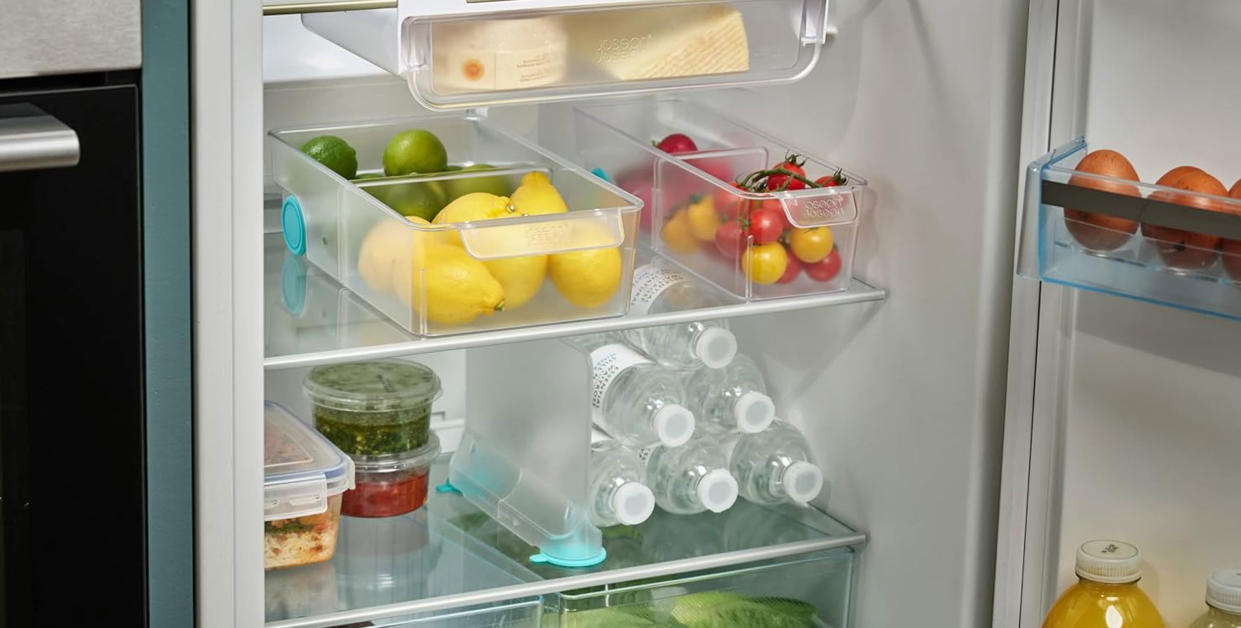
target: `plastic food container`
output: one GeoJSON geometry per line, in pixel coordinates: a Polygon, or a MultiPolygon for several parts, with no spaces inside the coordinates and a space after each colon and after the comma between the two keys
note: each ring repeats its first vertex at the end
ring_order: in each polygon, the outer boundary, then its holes
{"type": "Polygon", "coordinates": [[[339,527],[342,493],[354,486],[354,463],[338,449],[278,403],[266,402],[264,419],[264,569],[298,566],[329,560],[334,555],[339,527]]]}
{"type": "Polygon", "coordinates": [[[1192,192],[1144,182],[1130,182],[1077,170],[1077,165],[1094,147],[1079,138],[1032,162],[1027,170],[1025,207],[1027,218],[1023,223],[1022,248],[1017,271],[1023,275],[1066,286],[1146,301],[1241,320],[1241,200],[1192,192]]]}
{"type": "Polygon", "coordinates": [[[640,201],[590,173],[478,118],[438,115],[365,123],[273,131],[269,141],[274,181],[287,192],[281,211],[282,232],[289,251],[305,258],[414,335],[433,336],[617,316],[627,312],[640,201]],[[447,172],[384,177],[383,155],[392,137],[414,128],[435,134],[446,151],[447,172]],[[510,197],[511,211],[481,214],[490,217],[427,225],[446,204],[471,191],[510,197]],[[307,141],[324,134],[339,137],[356,151],[358,178],[349,181],[300,150],[307,141]],[[549,207],[544,195],[525,195],[527,210],[519,210],[516,195],[524,177],[537,172],[546,177],[563,201],[564,208],[549,207]]]}
{"type": "Polygon", "coordinates": [[[386,517],[404,514],[420,508],[426,501],[430,468],[440,449],[438,438],[432,433],[425,445],[418,449],[402,453],[374,456],[362,456],[355,459],[355,488],[344,493],[341,508],[342,514],[353,517],[386,517]]]}
{"type": "Polygon", "coordinates": [[[439,396],[441,389],[439,378],[430,368],[417,363],[393,359],[340,364],[314,367],[304,380],[304,390],[313,405],[315,426],[323,436],[351,457],[399,454],[424,447],[430,438],[430,415],[432,402],[439,396]]]}
{"type": "Polygon", "coordinates": [[[710,109],[679,100],[646,98],[637,100],[577,108],[577,157],[585,166],[600,171],[647,204],[640,222],[644,240],[658,253],[740,298],[756,300],[842,291],[850,287],[854,249],[866,180],[836,165],[814,157],[710,109]],[[844,180],[834,186],[759,193],[736,189],[730,182],[772,168],[793,153],[803,158],[806,177],[811,180],[838,175],[844,180]],[[654,148],[651,144],[673,133],[687,134],[699,150],[672,155],[654,148]],[[739,226],[729,235],[729,225],[758,225],[762,214],[772,226],[769,230],[739,226]]]}

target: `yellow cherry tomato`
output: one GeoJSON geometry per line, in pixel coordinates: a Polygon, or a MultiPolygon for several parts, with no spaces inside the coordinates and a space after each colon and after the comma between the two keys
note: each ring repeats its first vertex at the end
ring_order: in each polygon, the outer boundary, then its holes
{"type": "Polygon", "coordinates": [[[743,254],[741,262],[742,269],[748,278],[754,282],[763,285],[774,283],[783,275],[787,267],[788,259],[784,246],[777,242],[772,242],[753,246],[743,254]]]}
{"type": "Polygon", "coordinates": [[[678,253],[691,253],[697,250],[699,246],[699,242],[693,235],[687,213],[683,210],[679,210],[673,216],[663,227],[661,231],[661,238],[669,250],[678,253]]]}
{"type": "Polygon", "coordinates": [[[829,227],[800,228],[794,229],[789,237],[789,246],[791,251],[800,261],[808,263],[815,263],[823,260],[829,255],[834,244],[834,237],[829,227]]]}
{"type": "Polygon", "coordinates": [[[704,242],[713,242],[717,231],[721,223],[715,208],[712,196],[704,195],[690,203],[685,212],[688,220],[691,233],[697,239],[704,242]]]}

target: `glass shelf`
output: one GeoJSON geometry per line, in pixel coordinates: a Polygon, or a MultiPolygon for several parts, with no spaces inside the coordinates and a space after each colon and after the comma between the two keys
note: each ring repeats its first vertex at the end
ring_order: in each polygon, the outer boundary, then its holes
{"type": "MultiPolygon", "coordinates": [[[[857,549],[866,542],[866,535],[813,508],[764,508],[740,501],[726,513],[675,517],[659,511],[641,526],[612,528],[604,532],[609,559],[599,566],[574,570],[530,563],[528,557],[536,551],[456,494],[434,492],[426,507],[407,516],[377,519],[342,518],[341,535],[334,559],[321,564],[267,572],[265,588],[268,628],[325,627],[371,621],[376,626],[450,625],[455,626],[538,625],[542,614],[586,612],[617,603],[601,597],[628,590],[627,600],[657,601],[700,591],[731,591],[752,595],[793,596],[809,585],[819,612],[819,617],[834,625],[844,625],[857,549]]],[[[434,486],[446,477],[448,456],[442,456],[431,471],[434,486]]]]}
{"type": "MultiPolygon", "coordinates": [[[[265,235],[265,369],[281,369],[348,361],[409,355],[656,325],[710,318],[724,318],[884,300],[885,290],[871,286],[855,278],[847,291],[799,296],[748,303],[738,302],[711,308],[560,323],[516,329],[493,330],[443,337],[416,337],[372,308],[329,276],[300,258],[288,254],[279,232],[265,235]]],[[[658,260],[653,253],[638,249],[636,265],[641,265],[658,260]]],[[[736,299],[721,293],[721,302],[728,303],[736,299]]],[[[703,291],[717,291],[706,282],[702,282],[703,291]]]]}

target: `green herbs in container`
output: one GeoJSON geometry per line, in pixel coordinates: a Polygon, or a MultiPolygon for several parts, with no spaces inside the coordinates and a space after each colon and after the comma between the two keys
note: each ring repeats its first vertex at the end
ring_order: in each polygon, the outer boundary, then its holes
{"type": "Polygon", "coordinates": [[[428,442],[431,405],[441,392],[440,380],[431,369],[421,364],[399,360],[372,361],[315,367],[304,380],[304,389],[312,404],[316,429],[344,452],[352,456],[371,456],[406,452],[423,446],[428,442]]]}

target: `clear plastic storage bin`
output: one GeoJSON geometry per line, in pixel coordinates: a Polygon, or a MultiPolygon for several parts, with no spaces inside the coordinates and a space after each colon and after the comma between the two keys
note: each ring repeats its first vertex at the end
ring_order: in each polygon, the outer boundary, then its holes
{"type": "Polygon", "coordinates": [[[313,564],[331,559],[335,551],[340,522],[341,494],[354,487],[354,471],[352,461],[333,445],[279,404],[266,402],[264,417],[264,564],[266,569],[313,564]]]}
{"type": "Polygon", "coordinates": [[[826,0],[775,0],[616,2],[601,3],[596,0],[511,0],[501,3],[482,3],[465,0],[400,0],[396,9],[303,15],[305,27],[393,73],[405,77],[416,100],[431,108],[468,107],[510,102],[545,101],[691,87],[721,87],[797,80],[814,67],[829,31],[826,0]]]}
{"type": "Polygon", "coordinates": [[[529,143],[473,117],[429,116],[379,122],[273,131],[270,135],[273,178],[287,193],[281,213],[286,244],[410,332],[428,336],[623,315],[627,308],[640,202],[615,187],[529,143]],[[525,175],[536,172],[548,177],[569,211],[536,215],[512,214],[443,225],[423,224],[396,211],[429,216],[440,202],[467,191],[515,191],[525,175]],[[429,129],[445,146],[449,167],[468,167],[439,173],[383,177],[382,157],[391,138],[406,129],[429,129]],[[300,150],[307,141],[324,134],[340,137],[356,151],[359,178],[346,179],[300,150]],[[487,170],[468,170],[479,163],[493,167],[487,170]]]}
{"type": "Polygon", "coordinates": [[[1073,141],[1032,163],[1027,172],[1025,211],[1038,213],[1024,221],[1023,246],[1037,246],[1037,257],[1022,254],[1021,274],[1058,284],[1167,305],[1241,320],[1241,200],[1192,192],[1148,183],[1133,182],[1075,170],[1076,165],[1091,150],[1084,140],[1073,141]]]}
{"type": "Polygon", "coordinates": [[[682,100],[645,99],[577,108],[577,160],[643,200],[647,207],[641,219],[643,238],[657,252],[725,290],[745,299],[755,300],[847,290],[850,284],[854,249],[866,180],[833,164],[815,158],[711,110],[682,100]],[[758,193],[737,189],[730,182],[773,167],[795,152],[803,159],[807,179],[838,176],[844,181],[828,187],[758,193]],[[698,150],[672,155],[651,146],[674,132],[689,135],[698,150]],[[766,219],[769,228],[759,231],[760,219],[766,219]]]}

